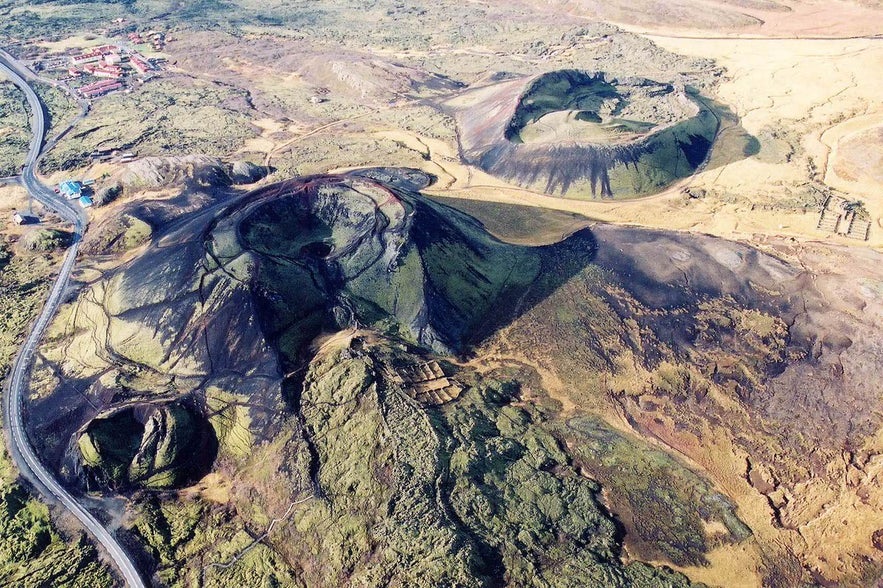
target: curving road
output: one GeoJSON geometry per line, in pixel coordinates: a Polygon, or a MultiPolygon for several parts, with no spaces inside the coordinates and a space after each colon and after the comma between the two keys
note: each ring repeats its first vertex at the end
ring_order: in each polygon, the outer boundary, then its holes
{"type": "Polygon", "coordinates": [[[15,360],[3,397],[4,425],[9,435],[9,452],[20,471],[48,500],[61,504],[77,518],[94,538],[105,548],[130,588],[144,588],[145,584],[132,560],[119,543],[96,518],[69,493],[40,461],[29,441],[23,422],[22,405],[34,356],[45,329],[57,311],[69,282],[83,232],[88,222],[83,209],[60,196],[40,182],[35,175],[36,164],[42,151],[45,134],[45,116],[40,100],[27,81],[36,79],[34,74],[5,52],[0,49],[0,71],[25,92],[32,114],[31,120],[33,135],[21,181],[33,197],[74,225],[75,231],[74,242],[68,250],[44,307],[15,360]]]}

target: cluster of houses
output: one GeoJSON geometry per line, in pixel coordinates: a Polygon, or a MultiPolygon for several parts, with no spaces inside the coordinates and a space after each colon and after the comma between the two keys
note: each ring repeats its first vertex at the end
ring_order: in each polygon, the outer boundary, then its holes
{"type": "Polygon", "coordinates": [[[153,67],[147,59],[140,55],[136,53],[130,55],[129,62],[133,69],[137,70],[141,75],[145,74],[149,71],[153,70],[153,67]]]}
{"type": "Polygon", "coordinates": [[[89,75],[103,80],[88,84],[78,89],[79,93],[86,98],[94,98],[122,88],[123,84],[120,80],[125,77],[127,70],[123,67],[127,64],[129,68],[142,75],[154,70],[154,66],[148,58],[135,51],[128,51],[114,45],[104,45],[87,50],[78,55],[72,57],[72,64],[67,73],[75,78],[85,75],[89,75]]]}
{"type": "MultiPolygon", "coordinates": [[[[89,207],[93,205],[93,201],[91,197],[93,180],[89,179],[80,181],[70,179],[60,182],[55,189],[55,192],[63,196],[69,200],[78,200],[81,205],[85,208],[89,207]]],[[[17,210],[13,212],[12,220],[14,224],[19,225],[35,224],[40,222],[38,217],[29,212],[25,213],[17,210]]]]}
{"type": "Polygon", "coordinates": [[[121,53],[119,47],[112,45],[101,45],[103,46],[94,47],[78,55],[72,57],[71,60],[74,67],[101,62],[103,61],[109,65],[118,64],[121,60],[121,53]],[[107,56],[108,60],[104,61],[107,56]]]}
{"type": "MultiPolygon", "coordinates": [[[[118,79],[124,76],[122,69],[119,65],[112,65],[108,62],[107,64],[87,64],[82,68],[82,72],[96,77],[103,78],[118,79]]],[[[78,72],[69,72],[74,77],[78,77],[78,72]]]]}
{"type": "Polygon", "coordinates": [[[151,30],[145,33],[137,32],[132,32],[127,35],[129,40],[134,44],[141,44],[150,43],[155,51],[160,51],[164,48],[166,39],[163,33],[151,30]]]}

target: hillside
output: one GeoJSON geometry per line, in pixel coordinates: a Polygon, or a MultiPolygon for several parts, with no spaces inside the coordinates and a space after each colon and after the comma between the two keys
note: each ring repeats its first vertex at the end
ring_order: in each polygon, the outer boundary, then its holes
{"type": "Polygon", "coordinates": [[[162,207],[144,201],[140,214],[155,229],[151,241],[88,285],[61,314],[44,352],[30,421],[44,452],[74,485],[124,491],[135,510],[131,541],[143,546],[142,559],[165,585],[191,585],[200,574],[209,586],[252,578],[309,585],[391,583],[395,585],[686,585],[687,578],[641,561],[699,571],[722,553],[742,553],[772,583],[802,580],[806,546],[791,542],[784,529],[803,515],[799,505],[813,490],[800,491],[842,448],[866,443],[877,423],[879,398],[862,384],[880,353],[868,344],[874,327],[820,304],[823,295],[805,274],[754,249],[707,237],[598,226],[543,247],[504,243],[488,233],[480,221],[418,193],[431,179],[416,170],[374,169],[281,182],[204,205],[184,217],[161,220],[162,207]],[[742,489],[747,479],[769,497],[772,528],[742,489]],[[821,381],[812,377],[837,362],[858,361],[845,375],[821,381]],[[846,325],[870,338],[842,343],[833,335],[846,325]],[[258,548],[238,529],[271,529],[258,548]],[[812,406],[819,418],[803,418],[798,436],[781,435],[812,406]]]}
{"type": "MultiPolygon", "coordinates": [[[[883,76],[883,1],[872,0],[668,0],[354,1],[9,0],[0,4],[2,49],[34,72],[47,126],[37,177],[49,187],[73,179],[95,190],[85,233],[59,314],[36,352],[22,409],[34,449],[64,487],[115,537],[151,586],[746,586],[876,586],[883,577],[883,402],[878,388],[883,320],[883,76]]],[[[39,207],[15,178],[32,131],[23,94],[0,79],[0,342],[0,367],[16,353],[75,234],[39,207]],[[12,214],[33,207],[40,223],[17,225],[12,214]]],[[[62,506],[23,479],[0,451],[0,585],[104,585],[119,583],[126,556],[102,552],[62,506]]]]}

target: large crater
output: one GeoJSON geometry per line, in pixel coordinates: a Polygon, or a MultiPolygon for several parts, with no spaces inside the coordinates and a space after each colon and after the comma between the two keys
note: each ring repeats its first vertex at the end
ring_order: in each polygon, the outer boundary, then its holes
{"type": "Polygon", "coordinates": [[[640,78],[614,78],[606,74],[571,70],[562,70],[528,78],[512,80],[476,91],[453,104],[460,127],[464,160],[496,176],[530,189],[577,198],[602,197],[635,197],[659,191],[676,180],[691,175],[705,162],[718,128],[718,119],[699,98],[684,88],[640,78]]]}

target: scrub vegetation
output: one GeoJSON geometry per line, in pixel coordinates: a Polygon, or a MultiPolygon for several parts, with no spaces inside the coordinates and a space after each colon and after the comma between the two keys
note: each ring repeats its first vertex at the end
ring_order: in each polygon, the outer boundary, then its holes
{"type": "Polygon", "coordinates": [[[159,155],[185,155],[195,153],[215,155],[225,155],[233,151],[255,133],[246,114],[249,110],[246,93],[186,78],[173,80],[159,80],[147,85],[132,95],[118,94],[107,97],[94,105],[89,117],[78,123],[70,133],[67,139],[47,154],[40,164],[44,172],[81,167],[89,161],[89,154],[97,150],[111,150],[136,151],[140,156],[159,155]]]}
{"type": "MultiPolygon", "coordinates": [[[[127,78],[125,90],[99,98],[42,162],[50,177],[94,178],[97,194],[71,292],[39,351],[26,416],[35,448],[73,493],[89,493],[152,583],[163,586],[643,586],[732,585],[872,585],[882,573],[880,459],[880,263],[870,250],[821,245],[816,213],[824,185],[859,191],[871,220],[879,217],[872,169],[879,88],[865,78],[881,49],[863,36],[875,21],[868,3],[838,2],[836,9],[767,0],[433,2],[236,0],[91,2],[0,0],[0,31],[10,50],[45,75],[66,78],[69,56],[91,44],[126,42],[128,32],[162,31],[165,48],[138,47],[160,67],[154,73],[127,78]],[[678,26],[646,37],[597,20],[598,14],[640,27],[678,26]],[[816,40],[822,20],[840,39],[816,40]],[[92,150],[120,151],[92,162],[92,150]]],[[[6,485],[0,584],[109,583],[83,538],[63,548],[44,510],[18,486],[6,485]]],[[[10,357],[39,304],[65,234],[10,226],[18,240],[3,273],[4,348],[10,357]]],[[[0,134],[13,169],[27,124],[0,86],[0,104],[12,114],[0,134]]],[[[77,116],[77,105],[59,90],[40,85],[54,134],[77,116]]]]}
{"type": "MultiPolygon", "coordinates": [[[[0,583],[12,586],[82,586],[109,587],[114,585],[106,567],[99,561],[96,549],[80,532],[62,534],[50,519],[49,509],[35,498],[17,481],[17,473],[4,449],[0,454],[0,583]]],[[[16,254],[10,243],[4,241],[0,246],[0,350],[0,373],[5,377],[28,324],[36,315],[48,288],[51,273],[57,260],[54,256],[44,253],[30,253],[16,254]]]]}
{"type": "Polygon", "coordinates": [[[24,94],[10,82],[0,81],[0,136],[0,177],[17,175],[24,162],[30,143],[30,128],[24,94]]]}

